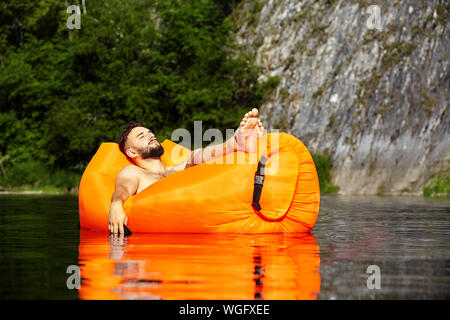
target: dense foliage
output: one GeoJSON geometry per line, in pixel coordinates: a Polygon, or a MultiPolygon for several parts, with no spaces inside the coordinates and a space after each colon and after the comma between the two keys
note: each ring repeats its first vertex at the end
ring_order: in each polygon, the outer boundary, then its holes
{"type": "Polygon", "coordinates": [[[430,179],[428,183],[424,186],[423,193],[425,197],[441,197],[450,198],[450,169],[444,171],[433,174],[430,179]]]}
{"type": "Polygon", "coordinates": [[[318,175],[319,182],[320,188],[321,193],[330,194],[336,193],[339,188],[332,183],[331,168],[332,166],[331,161],[329,156],[321,154],[314,154],[313,152],[312,157],[315,164],[318,175]]]}
{"type": "MultiPolygon", "coordinates": [[[[160,140],[170,137],[173,130],[180,127],[192,130],[194,120],[202,120],[204,130],[212,127],[222,129],[237,127],[242,116],[249,108],[260,105],[264,96],[278,85],[279,80],[276,76],[263,83],[258,83],[259,70],[253,63],[251,55],[234,43],[230,13],[237,2],[224,0],[194,0],[190,1],[172,0],[138,0],[130,1],[118,0],[86,1],[86,14],[81,1],[65,1],[43,0],[35,1],[10,0],[0,3],[0,132],[0,188],[17,189],[73,189],[78,185],[81,173],[102,141],[115,141],[123,125],[130,120],[138,120],[152,128],[160,140]],[[66,22],[73,13],[66,13],[69,4],[79,5],[81,9],[81,29],[69,30],[66,22]]],[[[319,173],[322,188],[329,185],[329,165],[321,157],[317,163],[319,170],[328,170],[324,177],[319,173]]]]}
{"type": "Polygon", "coordinates": [[[232,26],[228,17],[230,7],[227,1],[199,0],[188,1],[174,0],[157,1],[151,0],[124,1],[120,0],[86,1],[86,15],[80,1],[59,1],[43,0],[35,1],[9,0],[0,4],[0,134],[0,156],[11,155],[5,166],[31,161],[37,161],[53,168],[68,169],[81,172],[102,141],[115,141],[123,125],[130,120],[142,121],[155,131],[159,139],[169,138],[173,129],[181,127],[191,129],[195,120],[203,120],[203,128],[213,127],[221,129],[236,127],[247,108],[260,105],[266,86],[257,82],[259,70],[253,66],[251,56],[233,43],[232,26]],[[79,4],[81,8],[81,29],[69,30],[66,23],[71,14],[66,12],[68,4],[79,4]]]}

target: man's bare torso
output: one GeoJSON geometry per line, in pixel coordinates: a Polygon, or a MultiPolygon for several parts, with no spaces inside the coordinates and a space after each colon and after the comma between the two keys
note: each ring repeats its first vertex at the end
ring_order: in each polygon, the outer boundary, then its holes
{"type": "Polygon", "coordinates": [[[135,179],[138,181],[138,187],[136,193],[136,194],[140,192],[146,188],[159,180],[164,177],[165,177],[171,173],[168,170],[165,174],[161,174],[151,173],[144,169],[134,165],[130,165],[125,168],[130,178],[135,179]]]}
{"type": "Polygon", "coordinates": [[[126,171],[126,175],[131,179],[133,179],[138,182],[138,186],[136,194],[140,192],[156,182],[161,179],[171,174],[176,172],[181,171],[185,168],[187,162],[183,162],[176,165],[169,167],[165,167],[165,171],[160,173],[153,173],[143,168],[139,167],[135,165],[129,165],[122,169],[122,170],[126,171]]]}

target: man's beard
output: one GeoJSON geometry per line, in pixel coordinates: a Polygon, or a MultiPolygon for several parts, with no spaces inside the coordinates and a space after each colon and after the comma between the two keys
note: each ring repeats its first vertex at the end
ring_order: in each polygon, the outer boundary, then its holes
{"type": "Polygon", "coordinates": [[[142,159],[154,158],[158,158],[161,157],[164,153],[164,149],[159,143],[155,146],[146,146],[148,147],[138,149],[142,159]]]}

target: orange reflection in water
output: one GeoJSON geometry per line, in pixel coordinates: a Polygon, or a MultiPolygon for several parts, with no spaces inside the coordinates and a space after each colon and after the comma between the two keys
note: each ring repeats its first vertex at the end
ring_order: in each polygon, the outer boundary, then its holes
{"type": "Polygon", "coordinates": [[[313,234],[275,234],[253,235],[223,234],[134,234],[129,237],[110,236],[107,232],[80,230],[79,263],[81,270],[82,284],[79,290],[79,299],[218,299],[316,299],[321,287],[319,246],[313,234]]]}

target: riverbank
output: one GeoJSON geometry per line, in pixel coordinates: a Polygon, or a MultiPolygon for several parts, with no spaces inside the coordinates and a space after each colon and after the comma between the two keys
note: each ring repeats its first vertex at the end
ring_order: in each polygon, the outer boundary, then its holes
{"type": "MultiPolygon", "coordinates": [[[[70,194],[77,195],[79,186],[81,179],[81,173],[76,172],[66,169],[53,170],[44,164],[37,162],[26,162],[16,164],[6,168],[4,174],[0,176],[0,194],[70,194]]],[[[394,193],[380,192],[378,196],[410,196],[443,199],[450,199],[450,170],[433,175],[431,180],[424,188],[422,193],[413,193],[409,192],[401,193],[394,193]]],[[[339,194],[339,188],[332,183],[333,178],[331,172],[332,164],[329,156],[323,154],[311,153],[317,170],[320,186],[321,194],[339,194]]]]}
{"type": "Polygon", "coordinates": [[[27,186],[18,187],[14,188],[4,188],[0,186],[0,195],[43,195],[78,195],[78,187],[76,188],[67,189],[54,187],[34,188],[30,188],[27,186]]]}
{"type": "Polygon", "coordinates": [[[81,172],[76,172],[67,168],[60,168],[56,169],[42,162],[33,160],[29,160],[24,162],[9,162],[3,167],[0,176],[0,193],[5,194],[56,194],[77,194],[82,174],[81,172]]]}

